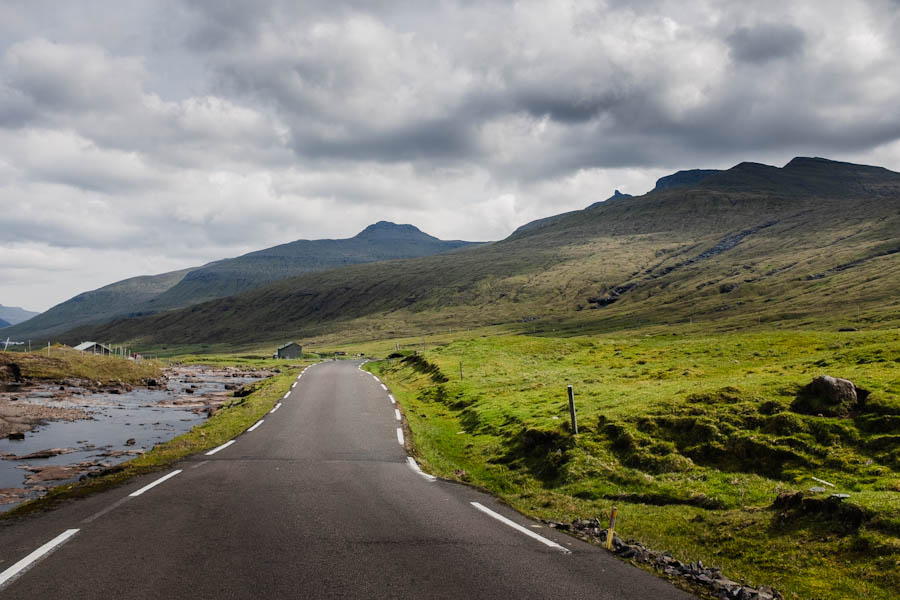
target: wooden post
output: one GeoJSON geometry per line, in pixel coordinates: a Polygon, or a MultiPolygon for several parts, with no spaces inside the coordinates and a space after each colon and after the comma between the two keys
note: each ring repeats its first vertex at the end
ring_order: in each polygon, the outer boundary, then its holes
{"type": "Polygon", "coordinates": [[[571,422],[572,434],[578,434],[577,422],[574,399],[574,393],[572,384],[567,386],[569,407],[571,422]]]}
{"type": "Polygon", "coordinates": [[[606,542],[606,547],[608,550],[612,550],[612,544],[615,533],[615,528],[617,513],[617,508],[613,506],[611,513],[609,526],[607,531],[606,542]]]}

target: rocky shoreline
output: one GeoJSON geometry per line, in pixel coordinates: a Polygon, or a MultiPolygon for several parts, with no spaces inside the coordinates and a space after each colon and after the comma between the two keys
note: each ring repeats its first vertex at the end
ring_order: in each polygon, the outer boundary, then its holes
{"type": "Polygon", "coordinates": [[[144,380],[142,385],[127,384],[120,381],[108,383],[71,379],[40,381],[3,382],[0,388],[0,509],[45,494],[50,487],[79,479],[98,476],[116,469],[117,464],[150,450],[154,445],[172,438],[212,415],[233,397],[248,394],[256,381],[272,375],[274,371],[258,369],[218,368],[203,366],[177,366],[165,370],[163,376],[144,380]],[[77,438],[60,436],[60,427],[77,427],[77,438]]]}

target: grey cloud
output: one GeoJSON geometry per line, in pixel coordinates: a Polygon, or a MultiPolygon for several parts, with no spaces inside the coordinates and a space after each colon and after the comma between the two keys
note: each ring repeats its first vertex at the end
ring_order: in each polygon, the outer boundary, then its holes
{"type": "Polygon", "coordinates": [[[788,24],[769,24],[758,25],[751,27],[743,26],[736,29],[726,38],[733,57],[739,61],[750,63],[763,63],[777,59],[791,57],[801,53],[806,42],[807,36],[805,32],[796,26],[788,24]]]}

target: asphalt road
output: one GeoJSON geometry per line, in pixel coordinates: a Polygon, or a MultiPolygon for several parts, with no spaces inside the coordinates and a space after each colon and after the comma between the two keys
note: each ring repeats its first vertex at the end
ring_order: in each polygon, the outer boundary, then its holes
{"type": "Polygon", "coordinates": [[[0,598],[42,598],[504,598],[681,599],[692,598],[666,582],[618,560],[601,550],[528,520],[483,494],[458,484],[431,480],[412,466],[398,438],[399,421],[387,390],[371,375],[358,369],[356,362],[328,362],[309,368],[278,409],[214,455],[196,455],[168,471],[70,504],[41,516],[0,524],[0,573],[0,598]],[[535,539],[508,523],[542,537],[535,539]],[[133,496],[164,476],[169,478],[133,496]]]}

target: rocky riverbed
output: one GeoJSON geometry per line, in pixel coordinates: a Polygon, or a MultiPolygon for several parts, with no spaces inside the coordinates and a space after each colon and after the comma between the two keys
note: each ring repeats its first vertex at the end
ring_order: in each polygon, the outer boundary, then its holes
{"type": "Polygon", "coordinates": [[[146,380],[142,386],[70,380],[0,384],[0,511],[6,510],[25,500],[43,495],[50,487],[101,473],[190,429],[210,416],[234,395],[243,393],[247,385],[274,374],[270,371],[200,366],[182,366],[166,370],[163,378],[146,380]]]}

